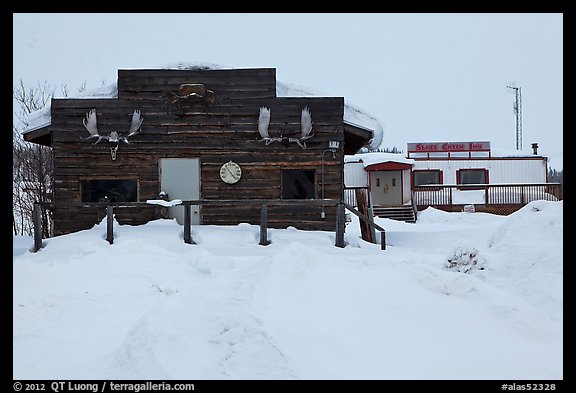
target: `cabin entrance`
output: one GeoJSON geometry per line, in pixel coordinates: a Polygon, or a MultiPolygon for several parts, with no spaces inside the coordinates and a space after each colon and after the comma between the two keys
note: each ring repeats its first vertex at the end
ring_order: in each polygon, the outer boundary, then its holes
{"type": "MultiPolygon", "coordinates": [[[[161,158],[159,161],[159,174],[161,191],[167,193],[170,200],[178,199],[183,200],[196,200],[200,199],[200,162],[199,158],[161,158]]],[[[169,217],[174,218],[182,226],[184,222],[184,207],[181,205],[169,208],[169,217]]],[[[198,205],[191,205],[191,221],[192,225],[200,225],[200,210],[198,205]]]]}
{"type": "Polygon", "coordinates": [[[395,206],[403,204],[402,191],[402,176],[401,171],[392,170],[388,171],[371,171],[370,174],[371,200],[373,205],[395,206]]]}

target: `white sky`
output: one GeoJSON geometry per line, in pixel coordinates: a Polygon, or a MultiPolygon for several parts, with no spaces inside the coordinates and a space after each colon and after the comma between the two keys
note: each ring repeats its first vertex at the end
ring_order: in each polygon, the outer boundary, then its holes
{"type": "Polygon", "coordinates": [[[306,86],[337,96],[342,96],[376,116],[384,127],[384,147],[396,146],[404,151],[408,142],[489,140],[494,148],[514,150],[516,146],[514,96],[507,84],[515,81],[522,89],[523,129],[523,148],[529,151],[531,142],[539,142],[540,152],[550,157],[550,167],[563,169],[563,15],[559,13],[377,14],[330,13],[298,14],[140,14],[13,14],[13,83],[23,80],[27,86],[46,81],[53,85],[66,84],[72,94],[85,80],[88,90],[116,81],[118,69],[158,67],[180,61],[202,61],[242,68],[274,67],[280,81],[306,86]]]}

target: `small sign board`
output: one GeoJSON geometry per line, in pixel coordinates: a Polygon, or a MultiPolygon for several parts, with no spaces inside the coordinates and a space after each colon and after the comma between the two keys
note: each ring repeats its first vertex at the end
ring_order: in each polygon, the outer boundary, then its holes
{"type": "Polygon", "coordinates": [[[475,209],[473,204],[468,204],[470,205],[464,205],[463,211],[469,213],[471,213],[475,212],[475,209]]]}
{"type": "Polygon", "coordinates": [[[443,152],[467,152],[486,151],[490,151],[490,142],[482,141],[478,141],[474,142],[443,142],[421,143],[407,143],[407,152],[418,153],[443,152]]]}

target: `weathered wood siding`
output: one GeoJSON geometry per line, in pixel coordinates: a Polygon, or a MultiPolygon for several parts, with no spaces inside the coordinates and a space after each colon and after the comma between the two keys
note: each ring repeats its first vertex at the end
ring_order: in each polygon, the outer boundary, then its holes
{"type": "MultiPolygon", "coordinates": [[[[91,178],[138,178],[138,200],[156,199],[160,191],[159,158],[201,158],[201,197],[207,199],[242,199],[281,198],[281,178],[283,169],[315,169],[316,197],[321,198],[322,155],[325,159],[325,198],[341,199],[343,185],[343,148],[334,156],[326,150],[331,139],[344,143],[344,98],[276,98],[275,93],[276,82],[274,69],[242,69],[238,70],[118,70],[118,98],[104,99],[52,99],[52,116],[53,148],[55,159],[55,235],[63,234],[91,227],[105,215],[93,209],[75,207],[81,203],[80,180],[91,178]],[[110,145],[106,140],[94,146],[93,141],[80,140],[90,135],[81,123],[85,113],[96,107],[99,133],[106,135],[115,130],[125,134],[129,128],[132,111],[138,108],[144,118],[141,133],[130,138],[130,144],[120,143],[116,160],[111,160],[110,145]],[[176,91],[182,83],[202,83],[216,94],[217,104],[209,107],[207,113],[200,107],[191,108],[184,114],[165,106],[160,96],[168,90],[176,91]],[[307,148],[303,149],[293,142],[286,146],[278,142],[266,146],[260,139],[257,126],[260,106],[271,108],[270,136],[299,136],[301,109],[308,105],[312,116],[314,136],[306,142],[307,148]],[[220,166],[232,159],[242,167],[242,179],[232,186],[222,182],[219,176],[220,166]]],[[[305,208],[269,206],[269,221],[271,227],[294,226],[303,229],[335,230],[335,208],[326,208],[326,219],[320,219],[320,208],[305,208]]],[[[260,208],[240,205],[234,206],[206,206],[201,210],[202,224],[236,224],[242,222],[259,223],[260,208]]],[[[142,224],[154,218],[154,208],[115,209],[116,219],[122,224],[142,224]]]]}

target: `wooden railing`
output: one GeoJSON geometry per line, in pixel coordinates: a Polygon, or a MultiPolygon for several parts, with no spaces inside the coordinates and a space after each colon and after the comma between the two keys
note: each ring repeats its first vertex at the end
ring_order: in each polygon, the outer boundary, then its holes
{"type": "MultiPolygon", "coordinates": [[[[368,225],[376,230],[380,231],[380,238],[381,250],[386,250],[386,240],[385,229],[377,224],[369,217],[355,209],[355,207],[345,202],[344,205],[349,211],[357,216],[364,222],[368,225]]],[[[375,243],[375,239],[373,242],[375,243]]]]}
{"type": "MultiPolygon", "coordinates": [[[[336,207],[336,227],[335,246],[342,248],[345,247],[344,237],[345,227],[345,203],[332,199],[299,200],[263,199],[221,200],[211,200],[201,199],[199,200],[189,200],[173,205],[176,206],[183,205],[184,209],[184,242],[188,244],[196,244],[192,238],[191,227],[191,206],[196,205],[211,206],[234,205],[251,205],[260,207],[260,239],[259,244],[265,246],[270,244],[267,233],[268,225],[268,206],[292,206],[297,205],[317,207],[336,207]]],[[[142,208],[157,208],[163,206],[156,203],[138,202],[120,202],[116,203],[80,203],[78,207],[103,209],[107,218],[107,231],[106,240],[113,245],[114,238],[113,234],[114,210],[119,209],[142,208]]],[[[43,209],[53,209],[56,204],[40,203],[35,203],[34,208],[34,253],[42,248],[42,223],[40,216],[43,209]]]]}
{"type": "Polygon", "coordinates": [[[561,183],[525,183],[523,184],[465,184],[443,185],[425,185],[414,187],[413,194],[414,203],[419,207],[426,206],[437,206],[462,204],[495,205],[517,204],[524,205],[535,200],[549,200],[556,201],[561,199],[562,196],[561,183]]]}
{"type": "Polygon", "coordinates": [[[356,190],[368,190],[368,188],[366,187],[346,187],[348,188],[344,188],[344,203],[354,207],[358,207],[358,204],[356,196],[356,190]]]}

